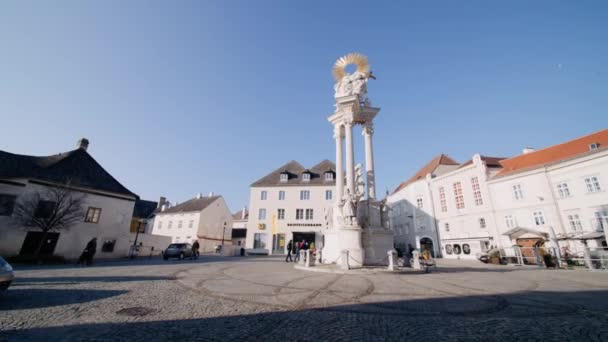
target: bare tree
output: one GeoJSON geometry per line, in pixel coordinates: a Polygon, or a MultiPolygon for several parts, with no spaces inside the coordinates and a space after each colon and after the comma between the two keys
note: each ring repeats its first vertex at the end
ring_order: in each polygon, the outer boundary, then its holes
{"type": "Polygon", "coordinates": [[[40,252],[49,232],[53,232],[68,229],[75,224],[84,220],[84,194],[75,192],[68,186],[64,187],[49,187],[42,191],[39,191],[26,195],[16,203],[12,215],[14,225],[21,228],[30,229],[39,229],[42,233],[42,237],[35,251],[34,256],[35,260],[39,261],[40,252]]]}

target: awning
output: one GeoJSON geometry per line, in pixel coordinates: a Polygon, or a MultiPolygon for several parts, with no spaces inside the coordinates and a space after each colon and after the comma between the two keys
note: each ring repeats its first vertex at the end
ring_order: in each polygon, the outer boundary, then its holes
{"type": "Polygon", "coordinates": [[[575,238],[575,239],[586,240],[590,240],[595,239],[604,238],[605,236],[604,232],[591,232],[575,238]]]}
{"type": "Polygon", "coordinates": [[[503,233],[503,235],[509,236],[512,239],[516,239],[526,234],[530,234],[539,236],[544,238],[548,238],[549,237],[548,233],[547,233],[532,229],[523,227],[515,227],[503,233]]]}

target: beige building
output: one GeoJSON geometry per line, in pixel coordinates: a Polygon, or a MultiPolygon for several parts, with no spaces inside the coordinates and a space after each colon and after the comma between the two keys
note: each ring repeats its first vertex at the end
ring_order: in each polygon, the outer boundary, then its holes
{"type": "Polygon", "coordinates": [[[161,210],[156,213],[152,230],[152,234],[170,237],[173,243],[181,242],[190,243],[198,239],[201,252],[209,252],[214,251],[216,246],[224,244],[231,245],[232,215],[225,201],[222,196],[217,196],[210,192],[209,196],[198,195],[194,198],[172,206],[168,204],[161,206],[161,210]]]}
{"type": "Polygon", "coordinates": [[[240,247],[240,246],[244,247],[246,243],[246,238],[247,224],[249,216],[249,212],[246,207],[241,210],[234,214],[233,213],[232,240],[232,245],[240,247]]]}
{"type": "Polygon", "coordinates": [[[330,226],[332,220],[331,209],[334,203],[335,179],[336,175],[334,162],[325,160],[308,169],[296,161],[292,161],[280,167],[252,184],[250,192],[250,212],[247,229],[246,247],[249,253],[282,254],[286,252],[286,247],[289,240],[306,240],[310,243],[314,242],[317,248],[322,248],[324,241],[324,233],[330,226]]]}

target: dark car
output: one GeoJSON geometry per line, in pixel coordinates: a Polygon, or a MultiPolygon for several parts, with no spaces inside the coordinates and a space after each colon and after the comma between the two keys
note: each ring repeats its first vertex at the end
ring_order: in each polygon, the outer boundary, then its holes
{"type": "Polygon", "coordinates": [[[8,289],[11,283],[14,278],[14,274],[11,265],[7,262],[1,257],[0,258],[0,293],[1,293],[8,289]]]}
{"type": "Polygon", "coordinates": [[[193,258],[192,245],[188,243],[173,243],[175,244],[170,244],[167,248],[163,253],[163,260],[167,260],[170,258],[177,258],[181,260],[187,257],[193,258]]]}

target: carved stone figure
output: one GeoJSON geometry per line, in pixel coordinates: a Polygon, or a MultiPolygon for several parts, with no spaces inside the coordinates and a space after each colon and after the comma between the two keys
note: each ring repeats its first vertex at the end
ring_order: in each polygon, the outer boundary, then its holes
{"type": "Polygon", "coordinates": [[[364,188],[363,175],[363,167],[359,162],[355,167],[355,192],[354,196],[357,203],[361,198],[363,198],[365,190],[364,188]]]}
{"type": "Polygon", "coordinates": [[[366,97],[367,91],[367,83],[370,78],[376,79],[375,78],[369,69],[369,64],[366,57],[357,53],[351,53],[341,58],[335,63],[333,71],[336,82],[334,87],[335,93],[335,98],[354,95],[358,95],[362,102],[366,104],[372,104],[366,97]],[[348,74],[345,69],[349,65],[354,65],[358,68],[352,74],[348,74]]]}
{"type": "Polygon", "coordinates": [[[350,191],[350,189],[346,189],[346,192],[341,202],[342,214],[344,224],[349,226],[353,226],[356,221],[356,200],[353,195],[350,191]]]}

